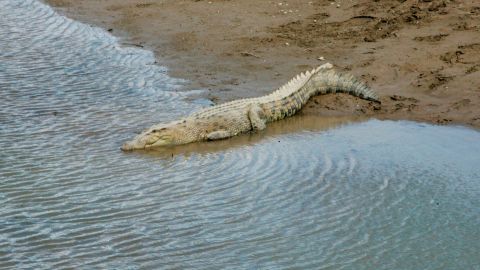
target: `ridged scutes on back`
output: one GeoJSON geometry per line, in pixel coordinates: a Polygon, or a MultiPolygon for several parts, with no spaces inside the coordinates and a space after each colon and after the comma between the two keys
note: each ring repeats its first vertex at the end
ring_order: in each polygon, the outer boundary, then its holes
{"type": "Polygon", "coordinates": [[[300,90],[305,84],[309,80],[316,74],[320,71],[324,70],[328,70],[333,68],[333,64],[327,63],[310,70],[312,71],[307,71],[299,74],[293,78],[288,82],[270,94],[259,98],[262,103],[281,99],[290,95],[300,90]]]}
{"type": "MultiPolygon", "coordinates": [[[[234,110],[240,110],[249,106],[253,103],[262,104],[274,103],[281,100],[287,99],[292,96],[301,93],[307,100],[313,95],[341,92],[347,93],[365,99],[379,102],[377,94],[370,89],[366,84],[357,80],[356,78],[349,74],[340,73],[334,70],[332,64],[327,63],[314,69],[299,74],[282,86],[270,94],[261,97],[236,100],[204,109],[190,115],[190,117],[199,118],[205,118],[214,115],[223,113],[234,110]],[[307,83],[313,83],[308,88],[311,90],[306,90],[307,83]]],[[[301,106],[304,104],[298,104],[301,106]]]]}

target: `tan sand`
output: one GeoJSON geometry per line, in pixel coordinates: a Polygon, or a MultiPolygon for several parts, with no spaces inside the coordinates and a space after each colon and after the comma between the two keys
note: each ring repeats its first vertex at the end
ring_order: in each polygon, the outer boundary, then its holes
{"type": "Polygon", "coordinates": [[[208,98],[218,102],[265,94],[289,80],[294,74],[330,61],[339,69],[350,72],[367,82],[381,97],[382,107],[345,95],[327,95],[313,98],[301,113],[305,115],[365,115],[383,119],[404,119],[425,121],[442,124],[451,123],[480,127],[480,3],[475,0],[384,0],[380,1],[362,0],[343,0],[339,1],[309,0],[268,1],[254,0],[84,0],[45,0],[66,16],[108,29],[128,45],[144,47],[154,51],[160,64],[168,67],[171,76],[185,78],[191,82],[186,89],[209,89],[208,98]]]}

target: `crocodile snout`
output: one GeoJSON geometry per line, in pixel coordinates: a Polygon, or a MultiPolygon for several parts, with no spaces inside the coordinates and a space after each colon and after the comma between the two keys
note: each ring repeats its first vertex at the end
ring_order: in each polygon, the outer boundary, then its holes
{"type": "Polygon", "coordinates": [[[134,147],[128,142],[127,142],[123,144],[120,149],[123,151],[130,151],[134,150],[134,147]]]}

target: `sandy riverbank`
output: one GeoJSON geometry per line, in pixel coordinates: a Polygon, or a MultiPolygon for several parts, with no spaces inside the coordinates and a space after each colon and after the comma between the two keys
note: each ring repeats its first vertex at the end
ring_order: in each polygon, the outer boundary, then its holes
{"type": "Polygon", "coordinates": [[[381,97],[382,107],[345,95],[329,95],[316,97],[304,108],[302,114],[343,115],[347,114],[368,115],[383,119],[410,119],[443,124],[452,123],[480,127],[480,4],[476,1],[420,0],[346,1],[303,0],[275,1],[241,0],[166,0],[162,1],[154,0],[45,0],[60,12],[72,18],[103,27],[122,39],[125,44],[144,47],[154,51],[160,64],[168,67],[171,76],[186,78],[192,83],[185,86],[190,89],[209,89],[208,98],[218,102],[266,94],[287,81],[295,74],[328,61],[341,70],[350,72],[366,81],[381,97]]]}

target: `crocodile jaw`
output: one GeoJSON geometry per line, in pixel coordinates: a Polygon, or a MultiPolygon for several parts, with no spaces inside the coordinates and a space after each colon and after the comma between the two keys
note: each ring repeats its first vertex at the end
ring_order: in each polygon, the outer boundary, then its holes
{"type": "Polygon", "coordinates": [[[144,148],[137,145],[132,141],[131,142],[127,142],[122,145],[120,149],[123,151],[131,151],[135,150],[144,149],[144,148]]]}
{"type": "Polygon", "coordinates": [[[121,146],[121,150],[125,151],[142,150],[147,148],[148,144],[145,143],[145,140],[142,140],[142,138],[138,138],[138,137],[130,141],[126,142],[121,146]]]}
{"type": "Polygon", "coordinates": [[[125,143],[121,146],[121,150],[126,151],[139,150],[148,149],[154,147],[158,147],[172,145],[172,141],[165,138],[160,138],[157,134],[149,132],[145,132],[137,136],[132,140],[125,143]]]}
{"type": "Polygon", "coordinates": [[[172,146],[189,143],[198,140],[198,128],[190,128],[186,126],[186,120],[181,121],[177,121],[165,124],[155,125],[138,135],[132,140],[125,143],[121,146],[121,150],[125,151],[140,150],[147,150],[152,148],[172,146]]]}

